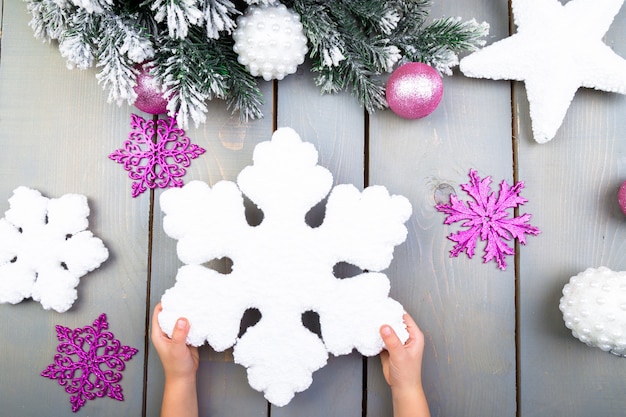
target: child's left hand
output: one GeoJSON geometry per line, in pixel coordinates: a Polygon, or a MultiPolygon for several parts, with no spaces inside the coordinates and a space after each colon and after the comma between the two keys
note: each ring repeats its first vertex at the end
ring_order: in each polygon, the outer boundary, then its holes
{"type": "Polygon", "coordinates": [[[199,364],[199,357],[198,348],[186,344],[186,339],[189,332],[190,325],[187,319],[183,318],[178,319],[173,331],[172,338],[169,338],[160,328],[157,318],[162,308],[160,303],[156,305],[153,315],[151,330],[151,338],[163,365],[166,379],[192,379],[195,381],[196,374],[199,364]]]}

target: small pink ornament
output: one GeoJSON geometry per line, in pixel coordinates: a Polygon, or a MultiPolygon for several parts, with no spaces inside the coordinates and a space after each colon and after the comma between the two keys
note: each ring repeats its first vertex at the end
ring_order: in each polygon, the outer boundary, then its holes
{"type": "Polygon", "coordinates": [[[195,159],[205,152],[205,149],[191,143],[184,130],[178,128],[175,118],[170,116],[166,119],[147,120],[135,114],[131,114],[131,130],[123,148],[118,149],[109,155],[110,159],[123,165],[125,170],[129,172],[128,177],[136,181],[132,183],[132,197],[136,197],[149,188],[183,187],[183,183],[181,179],[186,173],[186,168],[190,166],[191,159],[195,159]]]}
{"type": "Polygon", "coordinates": [[[167,113],[167,107],[168,101],[162,97],[161,87],[150,73],[150,66],[146,65],[140,65],[136,67],[139,71],[137,78],[137,84],[134,89],[138,96],[134,104],[141,111],[154,115],[167,113]]]}
{"type": "Polygon", "coordinates": [[[624,214],[626,215],[626,181],[624,181],[621,186],[618,193],[618,201],[621,209],[624,214]]]}
{"type": "Polygon", "coordinates": [[[122,374],[126,367],[125,363],[138,353],[138,348],[122,345],[112,332],[107,331],[109,327],[106,314],[102,313],[94,322],[92,326],[73,329],[60,325],[56,325],[57,337],[59,344],[53,362],[42,372],[41,376],[57,381],[70,396],[70,402],[73,412],[77,412],[88,401],[107,396],[118,401],[123,401],[124,397],[121,384],[122,374]]]}
{"type": "Polygon", "coordinates": [[[500,190],[497,195],[491,189],[491,176],[481,178],[473,168],[469,171],[470,182],[459,186],[474,200],[466,202],[460,199],[454,194],[450,195],[449,204],[438,204],[435,209],[448,215],[443,224],[449,225],[458,222],[462,222],[461,226],[465,229],[449,235],[448,239],[456,243],[450,253],[450,257],[457,257],[460,253],[465,252],[469,258],[473,257],[477,244],[478,239],[486,242],[484,264],[493,259],[501,270],[505,270],[507,265],[505,259],[509,255],[514,255],[514,249],[505,242],[516,238],[522,246],[526,244],[526,234],[535,235],[541,233],[538,228],[529,224],[531,215],[527,213],[517,217],[511,217],[511,211],[528,201],[519,195],[524,186],[524,182],[518,182],[510,186],[503,180],[500,184],[500,190]]]}
{"type": "Polygon", "coordinates": [[[411,62],[403,65],[396,69],[392,74],[387,83],[386,90],[386,99],[392,111],[401,117],[409,119],[416,119],[425,117],[434,111],[441,101],[443,94],[443,82],[441,77],[438,72],[427,64],[411,62]]]}

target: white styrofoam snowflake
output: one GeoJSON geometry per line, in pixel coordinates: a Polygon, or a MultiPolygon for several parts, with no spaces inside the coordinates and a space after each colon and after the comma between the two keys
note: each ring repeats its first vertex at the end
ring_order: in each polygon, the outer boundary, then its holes
{"type": "Polygon", "coordinates": [[[87,230],[89,210],[86,196],[78,194],[66,194],[59,198],[48,199],[35,190],[22,186],[14,190],[13,196],[9,199],[10,209],[5,212],[5,217],[0,220],[0,303],[9,303],[16,304],[29,297],[41,303],[44,309],[53,309],[59,312],[66,312],[77,298],[77,287],[80,277],[100,266],[108,257],[108,251],[101,240],[87,230]]]}
{"type": "Polygon", "coordinates": [[[257,145],[254,152],[254,165],[246,167],[238,176],[237,183],[222,180],[211,188],[203,182],[193,181],[181,188],[166,190],[161,197],[165,233],[178,240],[177,253],[184,265],[179,269],[174,286],[163,294],[159,322],[164,332],[171,334],[177,317],[187,317],[191,325],[188,343],[198,346],[207,341],[218,352],[234,345],[234,360],[247,368],[249,384],[277,406],[286,405],[296,393],[305,390],[311,384],[313,372],[325,365],[329,353],[336,355],[348,354],[354,349],[367,356],[378,354],[383,347],[378,328],[388,322],[405,340],[408,335],[402,321],[403,307],[389,296],[390,284],[385,274],[378,272],[388,267],[393,257],[393,248],[405,240],[407,233],[404,223],[411,215],[411,205],[404,196],[392,195],[382,186],[370,186],[362,192],[347,183],[332,188],[332,173],[317,164],[318,154],[313,145],[302,141],[296,132],[289,128],[281,128],[274,133],[272,140],[257,145]],[[324,219],[321,225],[313,227],[304,222],[307,212],[328,195],[324,219]],[[244,194],[264,213],[261,223],[253,226],[245,219],[244,194]],[[238,338],[242,316],[251,307],[261,312],[261,320],[238,338]],[[346,262],[366,271],[353,277],[339,279],[332,273],[335,264],[346,262]],[[302,325],[302,314],[314,310],[320,317],[321,339],[302,325]],[[225,257],[232,260],[231,273],[222,273],[206,267],[205,263],[225,257]]]}

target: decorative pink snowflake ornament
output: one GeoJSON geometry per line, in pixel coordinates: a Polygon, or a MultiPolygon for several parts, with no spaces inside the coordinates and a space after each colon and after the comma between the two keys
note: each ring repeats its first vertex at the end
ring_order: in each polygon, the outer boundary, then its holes
{"type": "Polygon", "coordinates": [[[491,177],[487,177],[481,180],[474,168],[469,170],[470,183],[460,185],[474,200],[467,203],[458,199],[453,193],[450,197],[450,204],[437,204],[436,209],[448,215],[443,224],[451,224],[456,222],[465,221],[461,226],[468,228],[448,236],[449,239],[457,243],[450,252],[450,257],[455,257],[465,251],[469,258],[473,257],[478,238],[487,242],[483,259],[485,264],[493,259],[497,262],[499,268],[505,270],[507,265],[505,261],[506,255],[514,255],[514,250],[504,241],[517,238],[522,245],[526,243],[525,234],[536,235],[540,233],[539,229],[527,223],[531,217],[530,213],[517,217],[509,217],[508,209],[514,208],[527,202],[519,193],[524,186],[524,182],[517,182],[512,188],[503,180],[500,184],[500,191],[498,197],[490,190],[491,177]]]}
{"type": "Polygon", "coordinates": [[[108,329],[108,323],[104,312],[94,321],[93,326],[87,326],[73,330],[60,325],[56,325],[57,337],[60,342],[57,348],[58,353],[54,357],[54,361],[40,375],[52,379],[56,379],[61,386],[65,386],[65,391],[69,394],[73,412],[77,412],[88,400],[106,396],[122,402],[124,398],[119,382],[122,378],[122,372],[125,368],[125,361],[129,360],[139,351],[135,348],[122,345],[108,329]]]}
{"type": "Polygon", "coordinates": [[[148,188],[182,187],[183,183],[180,177],[184,176],[186,172],[185,168],[190,166],[191,160],[204,153],[205,149],[190,143],[190,139],[185,136],[185,131],[177,127],[176,120],[173,116],[166,119],[146,120],[135,114],[131,114],[131,131],[128,139],[124,144],[124,148],[117,150],[109,155],[110,159],[124,165],[124,169],[129,172],[129,177],[135,181],[132,185],[132,196],[136,197],[148,188]]]}

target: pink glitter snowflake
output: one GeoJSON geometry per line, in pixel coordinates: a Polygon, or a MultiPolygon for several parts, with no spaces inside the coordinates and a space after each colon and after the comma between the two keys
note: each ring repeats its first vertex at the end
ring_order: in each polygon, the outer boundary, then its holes
{"type": "Polygon", "coordinates": [[[449,239],[457,243],[450,252],[450,257],[455,257],[465,251],[469,258],[473,257],[478,238],[487,242],[485,247],[484,264],[494,259],[502,270],[506,269],[505,256],[514,254],[514,250],[504,241],[517,238],[522,245],[526,243],[525,234],[536,235],[540,233],[539,229],[527,223],[531,219],[531,214],[524,214],[518,217],[509,217],[507,210],[523,204],[528,201],[519,195],[524,186],[524,182],[518,182],[511,188],[504,180],[500,184],[500,191],[498,196],[490,191],[491,177],[487,177],[482,180],[472,168],[469,173],[470,182],[460,187],[475,200],[467,203],[458,199],[453,193],[450,197],[450,204],[437,204],[436,209],[448,215],[444,224],[465,221],[461,226],[468,228],[448,236],[449,239]]]}
{"type": "Polygon", "coordinates": [[[148,188],[182,187],[183,183],[180,177],[184,176],[186,172],[185,167],[189,167],[191,160],[204,153],[205,149],[190,143],[190,139],[185,136],[185,131],[177,127],[176,119],[172,117],[157,120],[156,125],[153,120],[146,120],[135,114],[131,114],[131,131],[128,139],[124,144],[124,148],[117,150],[109,155],[110,159],[124,165],[124,169],[129,172],[129,177],[135,181],[132,185],[132,196],[135,197],[144,192],[148,188]]]}
{"type": "Polygon", "coordinates": [[[101,315],[94,321],[93,326],[87,326],[73,330],[59,325],[56,326],[57,337],[60,342],[57,348],[58,353],[54,357],[54,361],[40,375],[52,379],[56,379],[61,386],[65,386],[65,391],[69,394],[73,412],[77,411],[89,400],[106,396],[123,402],[122,386],[118,383],[122,378],[122,372],[125,368],[125,361],[130,360],[139,350],[128,346],[122,346],[112,333],[107,331],[108,325],[105,313],[101,315]]]}

